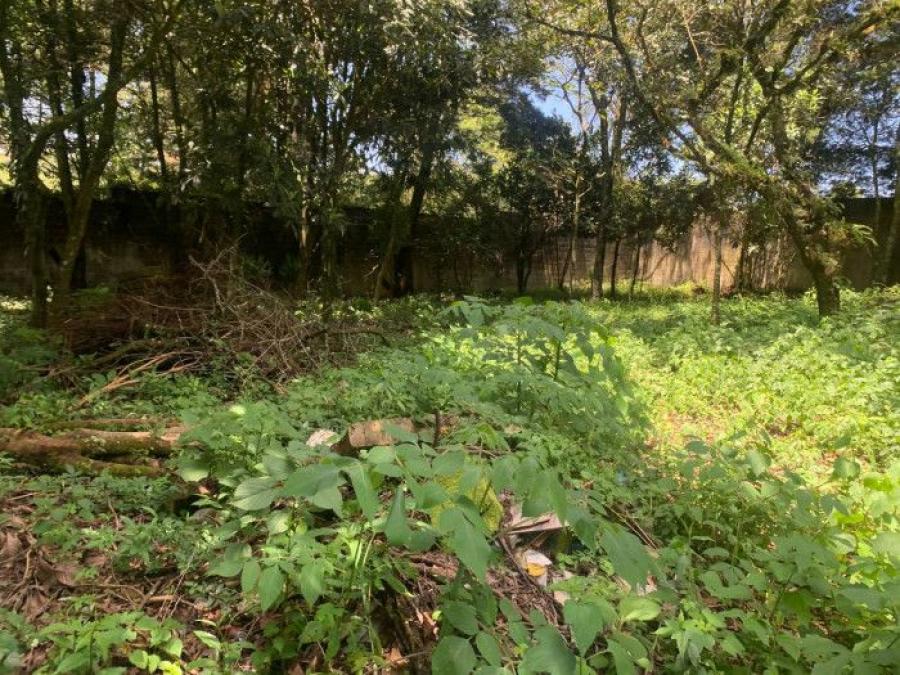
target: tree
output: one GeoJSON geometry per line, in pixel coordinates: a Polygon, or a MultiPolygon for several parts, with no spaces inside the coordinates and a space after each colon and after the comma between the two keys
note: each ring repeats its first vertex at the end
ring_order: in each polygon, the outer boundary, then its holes
{"type": "Polygon", "coordinates": [[[66,0],[61,11],[55,1],[18,3],[2,0],[0,4],[0,71],[3,81],[13,163],[13,181],[19,204],[19,220],[26,233],[32,276],[32,323],[44,327],[48,320],[47,286],[50,282],[46,257],[46,228],[43,211],[43,182],[40,166],[51,140],[54,148],[54,172],[59,182],[67,217],[67,233],[60,252],[59,272],[55,284],[58,307],[64,307],[89,221],[91,206],[108,162],[115,136],[119,92],[141,69],[143,60],[153,49],[137,54],[128,68],[124,67],[127,35],[137,35],[156,45],[177,15],[178,3],[168,12],[123,12],[99,2],[77,5],[71,0],[66,0]],[[84,25],[101,16],[107,19],[106,27],[87,29],[84,25]],[[93,63],[105,63],[105,68],[87,68],[88,55],[93,63]],[[86,73],[90,74],[92,86],[85,90],[86,73]],[[50,114],[47,119],[34,111],[35,107],[50,114]],[[70,84],[63,88],[63,76],[70,84]]]}
{"type": "MultiPolygon", "coordinates": [[[[592,44],[607,43],[615,48],[641,111],[653,119],[661,133],[672,136],[672,151],[705,174],[763,195],[780,206],[781,225],[791,238],[801,260],[813,278],[821,316],[838,311],[836,244],[847,236],[826,199],[819,195],[805,160],[816,126],[816,114],[822,103],[822,91],[851,46],[866,39],[867,32],[886,23],[890,10],[877,2],[859,6],[835,2],[794,4],[784,0],[772,0],[750,6],[735,2],[699,6],[671,0],[643,7],[617,0],[605,0],[605,16],[595,25],[569,32],[592,44]]],[[[575,8],[583,9],[588,5],[574,1],[575,8]]]]}

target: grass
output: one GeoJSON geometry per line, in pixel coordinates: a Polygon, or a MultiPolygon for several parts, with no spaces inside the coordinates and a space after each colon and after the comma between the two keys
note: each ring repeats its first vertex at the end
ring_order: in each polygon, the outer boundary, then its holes
{"type": "MultiPolygon", "coordinates": [[[[889,672],[898,659],[900,452],[900,291],[846,293],[842,314],[819,323],[811,297],[736,297],[723,302],[721,326],[710,326],[705,298],[670,291],[619,302],[460,304],[399,344],[362,354],[353,365],[323,369],[276,392],[255,381],[240,391],[222,385],[228,378],[153,378],[91,401],[78,416],[177,415],[190,422],[204,451],[188,450],[177,464],[192,477],[194,498],[166,479],[31,475],[2,460],[0,530],[0,664],[50,673],[133,667],[142,672],[231,672],[239,668],[345,670],[417,663],[411,653],[432,648],[431,626],[439,627],[435,672],[465,672],[467,665],[548,672],[846,672],[889,672]],[[570,531],[538,546],[551,557],[550,580],[571,598],[560,611],[541,604],[547,597],[522,582],[480,516],[467,513],[474,529],[462,540],[436,516],[494,488],[500,497],[567,514],[570,531]],[[425,420],[437,409],[461,415],[461,425],[434,450],[422,439],[362,456],[351,482],[321,469],[347,460],[304,448],[302,439],[321,426],[339,431],[358,420],[406,415],[425,420]],[[420,617],[425,643],[411,646],[384,626],[397,611],[420,617]],[[444,489],[428,487],[431,474],[460,493],[425,516],[419,507],[444,489]],[[282,476],[315,477],[318,493],[301,480],[287,498],[276,494],[282,476]],[[32,572],[19,583],[10,572],[28,557],[32,572]],[[426,570],[457,569],[435,585],[426,570]],[[437,537],[438,547],[415,551],[422,538],[437,537]],[[476,572],[488,561],[496,570],[486,578],[476,572]],[[410,589],[385,605],[391,589],[410,589]]],[[[38,427],[66,416],[70,403],[97,385],[88,377],[67,387],[47,382],[41,370],[60,357],[55,345],[24,327],[21,307],[4,300],[0,318],[0,426],[38,427]]],[[[428,315],[409,301],[389,311],[428,315]]]]}

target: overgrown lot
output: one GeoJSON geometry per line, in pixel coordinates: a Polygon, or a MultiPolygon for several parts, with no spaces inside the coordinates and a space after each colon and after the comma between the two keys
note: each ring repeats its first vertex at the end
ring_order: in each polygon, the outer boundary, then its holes
{"type": "Polygon", "coordinates": [[[129,456],[134,475],[96,474],[97,462],[42,473],[13,453],[0,454],[0,670],[33,672],[306,672],[402,670],[444,673],[550,672],[891,672],[900,660],[900,526],[900,294],[893,290],[847,296],[843,313],[819,323],[811,297],[726,300],[721,326],[709,326],[706,301],[669,294],[620,303],[491,302],[469,299],[446,306],[426,301],[340,310],[363,326],[391,325],[354,356],[319,360],[315,369],[286,383],[268,381],[239,359],[166,375],[149,367],[110,387],[121,373],[95,367],[104,357],[73,357],[24,326],[23,306],[4,300],[0,360],[0,443],[42,434],[61,438],[84,426],[119,431],[179,429],[171,457],[129,456]]]}

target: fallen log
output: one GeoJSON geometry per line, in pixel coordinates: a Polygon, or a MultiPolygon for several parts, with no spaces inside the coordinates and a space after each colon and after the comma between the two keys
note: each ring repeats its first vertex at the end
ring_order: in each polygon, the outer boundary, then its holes
{"type": "Polygon", "coordinates": [[[185,428],[181,426],[172,426],[159,433],[151,431],[114,431],[86,428],[74,429],[58,435],[49,435],[38,432],[7,428],[0,428],[0,452],[10,454],[16,461],[48,471],[62,471],[69,467],[88,473],[98,473],[105,471],[121,476],[160,475],[165,471],[159,466],[134,464],[138,460],[168,457],[173,451],[185,428]]]}
{"type": "MultiPolygon", "coordinates": [[[[157,476],[166,473],[163,468],[147,460],[170,457],[187,428],[182,425],[172,425],[160,430],[112,430],[99,428],[105,426],[127,427],[148,426],[160,421],[151,419],[112,418],[64,422],[56,426],[62,433],[48,434],[35,431],[0,427],[0,453],[10,454],[16,462],[50,472],[61,472],[70,468],[87,473],[100,473],[104,471],[123,476],[157,476]]],[[[442,436],[458,424],[458,417],[436,414],[433,425],[419,423],[410,418],[394,418],[361,422],[351,425],[342,438],[327,430],[321,430],[310,437],[308,444],[330,446],[334,452],[345,455],[356,455],[362,450],[381,445],[396,445],[399,441],[392,433],[421,435],[437,445],[442,436]]]]}

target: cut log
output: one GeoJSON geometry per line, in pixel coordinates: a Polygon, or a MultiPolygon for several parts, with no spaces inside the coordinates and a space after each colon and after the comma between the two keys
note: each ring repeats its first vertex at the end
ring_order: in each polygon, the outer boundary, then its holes
{"type": "Polygon", "coordinates": [[[348,456],[356,455],[362,450],[378,446],[389,446],[398,444],[400,441],[390,434],[392,428],[408,433],[416,434],[437,445],[441,437],[459,423],[459,417],[444,415],[436,412],[433,424],[420,424],[410,418],[392,418],[359,422],[351,425],[345,434],[332,448],[337,453],[348,456]]]}
{"type": "Polygon", "coordinates": [[[381,420],[373,420],[352,424],[341,440],[333,446],[334,451],[343,455],[355,455],[361,450],[379,446],[388,446],[398,444],[397,440],[387,430],[392,427],[411,433],[416,433],[416,426],[411,418],[393,418],[381,420]]]}

